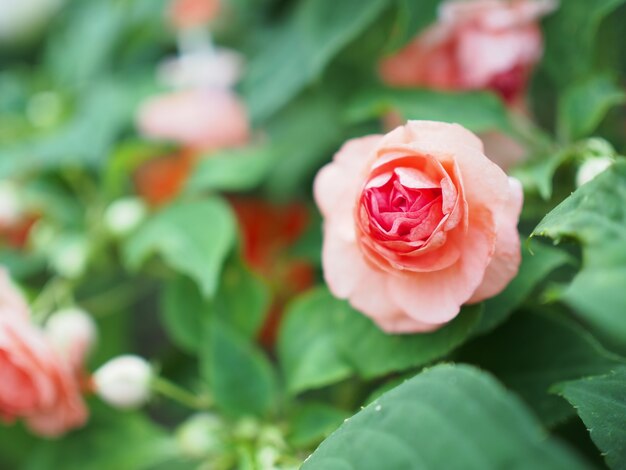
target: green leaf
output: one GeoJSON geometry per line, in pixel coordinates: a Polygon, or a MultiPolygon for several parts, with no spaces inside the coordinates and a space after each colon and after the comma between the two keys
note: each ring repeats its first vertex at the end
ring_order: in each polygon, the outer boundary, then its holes
{"type": "Polygon", "coordinates": [[[330,156],[338,147],[343,137],[341,132],[340,113],[336,97],[323,90],[315,93],[307,93],[293,102],[267,123],[267,129],[271,139],[271,145],[276,163],[266,181],[267,189],[275,198],[292,196],[298,192],[308,194],[310,190],[309,178],[330,156]]]}
{"type": "Polygon", "coordinates": [[[336,299],[324,288],[319,288],[301,297],[290,306],[280,332],[278,350],[280,362],[287,379],[288,390],[293,393],[334,383],[356,373],[362,377],[368,379],[426,364],[451,352],[467,338],[480,316],[480,306],[467,308],[454,320],[444,327],[432,333],[409,335],[393,335],[384,333],[369,319],[349,306],[347,302],[336,299]]]}
{"type": "Polygon", "coordinates": [[[479,338],[459,354],[463,360],[477,364],[490,371],[527,401],[544,423],[552,425],[571,415],[572,410],[562,399],[548,393],[550,388],[558,382],[606,372],[622,362],[621,358],[606,351],[591,335],[575,324],[551,312],[547,315],[532,314],[524,311],[515,316],[500,328],[487,337],[479,338]]]}
{"type": "Polygon", "coordinates": [[[509,393],[490,376],[472,367],[461,365],[441,365],[425,371],[389,392],[348,420],[320,446],[302,466],[303,470],[385,469],[486,469],[509,468],[577,469],[586,467],[574,454],[554,440],[548,438],[538,423],[518,399],[509,393]]]}
{"type": "Polygon", "coordinates": [[[626,102],[626,93],[613,80],[606,76],[596,76],[570,87],[563,95],[559,103],[559,125],[562,133],[566,138],[573,140],[590,135],[596,128],[610,109],[615,106],[626,102]]]}
{"type": "Polygon", "coordinates": [[[602,452],[609,466],[613,469],[623,469],[626,464],[626,413],[626,367],[620,367],[608,375],[584,378],[580,380],[562,383],[553,389],[571,403],[589,430],[592,440],[602,452]]]}
{"type": "Polygon", "coordinates": [[[269,361],[258,348],[241,334],[219,318],[214,318],[209,329],[209,340],[201,352],[201,359],[204,374],[211,386],[211,390],[218,406],[225,412],[237,416],[249,414],[263,415],[268,413],[275,404],[277,388],[274,371],[269,361]]]}
{"type": "Polygon", "coordinates": [[[166,284],[161,301],[161,316],[164,327],[172,341],[185,350],[191,352],[196,351],[202,346],[205,326],[211,313],[209,303],[204,299],[197,286],[191,279],[180,276],[166,284]]]}
{"type": "Polygon", "coordinates": [[[97,168],[105,161],[115,141],[121,132],[130,122],[137,98],[131,94],[135,91],[118,82],[104,81],[93,83],[88,92],[82,96],[75,114],[72,118],[53,133],[0,150],[0,177],[9,177],[40,170],[55,170],[77,165],[97,168]]]}
{"type": "Polygon", "coordinates": [[[558,242],[565,238],[574,239],[583,246],[583,267],[570,285],[563,290],[560,298],[570,306],[587,322],[608,336],[622,344],[626,344],[626,292],[623,288],[626,282],[626,162],[620,161],[600,175],[581,187],[546,216],[536,228],[532,235],[549,237],[558,242]]]}
{"type": "Polygon", "coordinates": [[[319,77],[327,65],[339,51],[371,24],[389,2],[382,0],[345,0],[338,2],[331,0],[306,0],[297,3],[294,10],[252,61],[243,82],[243,91],[248,103],[254,121],[265,119],[284,105],[307,85],[319,77]]]}
{"type": "Polygon", "coordinates": [[[216,154],[212,154],[201,160],[186,183],[186,192],[192,194],[207,191],[244,191],[252,189],[259,185],[267,175],[271,168],[275,158],[275,150],[270,145],[266,145],[221,151],[216,154]]]}
{"type": "Polygon", "coordinates": [[[390,49],[396,49],[402,47],[416,36],[423,29],[435,22],[437,15],[437,11],[440,1],[438,0],[423,0],[418,2],[411,0],[398,0],[398,20],[391,40],[390,49]]]}
{"type": "Polygon", "coordinates": [[[352,375],[352,368],[346,359],[338,352],[334,318],[346,307],[344,303],[337,301],[324,289],[317,289],[302,296],[290,304],[281,326],[278,341],[278,355],[283,372],[286,378],[288,390],[294,394],[308,389],[320,387],[340,381],[352,375]]]}
{"type": "Polygon", "coordinates": [[[270,297],[269,290],[262,280],[245,267],[240,260],[232,260],[225,266],[217,293],[211,300],[203,297],[197,285],[188,278],[181,276],[167,284],[162,299],[161,312],[164,325],[172,340],[180,347],[191,352],[199,350],[203,342],[207,341],[205,335],[206,327],[216,315],[246,337],[251,338],[257,333],[262,324],[269,305],[270,297]]]}
{"type": "Polygon", "coordinates": [[[474,330],[477,335],[491,331],[505,321],[515,309],[519,307],[541,281],[555,269],[567,263],[572,262],[572,258],[565,251],[537,243],[531,243],[530,246],[522,249],[522,262],[518,274],[503,292],[485,302],[483,314],[479,323],[474,330]]]}
{"type": "Polygon", "coordinates": [[[301,448],[317,444],[333,432],[342,424],[344,420],[350,416],[347,412],[323,403],[307,403],[296,412],[291,422],[291,429],[288,437],[290,444],[298,448],[301,448]]]}
{"type": "Polygon", "coordinates": [[[380,330],[370,319],[350,308],[343,308],[337,319],[337,338],[339,350],[348,358],[360,376],[369,379],[385,375],[390,373],[424,365],[446,356],[467,340],[481,315],[482,305],[464,307],[459,315],[444,327],[430,333],[391,335],[380,330]]]}
{"type": "Polygon", "coordinates": [[[569,0],[560,2],[559,9],[545,21],[545,54],[543,62],[553,81],[560,87],[581,79],[589,75],[594,65],[596,38],[597,33],[602,20],[622,4],[625,0],[595,0],[591,3],[587,0],[569,0]]]}
{"type": "Polygon", "coordinates": [[[198,283],[204,295],[210,297],[214,295],[217,289],[222,266],[235,241],[236,233],[236,223],[228,205],[221,199],[214,197],[197,202],[181,202],[170,205],[155,215],[136,232],[123,248],[125,259],[130,267],[136,269],[153,253],[158,253],[169,266],[180,273],[188,275],[198,283]]]}
{"type": "Polygon", "coordinates": [[[83,470],[87,468],[95,470],[144,470],[161,462],[170,460],[178,455],[175,442],[165,431],[148,420],[142,414],[113,412],[110,408],[98,406],[91,416],[87,427],[71,433],[59,440],[41,442],[27,453],[24,469],[29,470],[60,468],[67,470],[83,470]]]}
{"type": "Polygon", "coordinates": [[[419,120],[423,119],[458,123],[473,131],[478,132],[498,129],[507,132],[513,132],[504,105],[496,96],[488,92],[448,92],[418,89],[401,89],[379,88],[367,90],[359,95],[348,105],[347,118],[354,123],[373,118],[380,118],[392,111],[396,111],[405,119],[419,120]]]}

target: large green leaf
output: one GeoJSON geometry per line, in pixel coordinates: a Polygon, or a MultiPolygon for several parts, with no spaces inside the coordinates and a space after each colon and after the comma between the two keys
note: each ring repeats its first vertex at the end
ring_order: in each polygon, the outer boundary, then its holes
{"type": "Polygon", "coordinates": [[[181,273],[189,276],[197,282],[205,296],[212,297],[216,292],[223,263],[234,244],[236,233],[236,223],[228,205],[221,199],[215,197],[196,202],[180,202],[167,207],[155,215],[135,233],[123,248],[126,261],[131,268],[138,268],[152,253],[158,253],[169,266],[181,273]]]}
{"type": "Polygon", "coordinates": [[[436,21],[437,11],[440,1],[438,0],[423,0],[419,1],[407,0],[398,0],[398,20],[391,39],[390,49],[395,49],[403,46],[412,39],[422,30],[436,21]]]}
{"type": "Polygon", "coordinates": [[[568,84],[581,79],[589,75],[594,65],[596,37],[601,21],[624,2],[624,0],[595,0],[591,3],[587,0],[568,0],[560,2],[558,10],[545,22],[545,55],[543,62],[553,81],[560,86],[568,84]]]}
{"type": "Polygon", "coordinates": [[[214,318],[209,328],[209,339],[203,347],[201,353],[201,361],[203,374],[210,384],[212,393],[217,404],[226,413],[237,416],[251,414],[263,415],[269,412],[276,403],[276,394],[277,390],[275,373],[270,362],[256,346],[244,336],[219,318],[214,318]]]}
{"type": "Polygon", "coordinates": [[[197,351],[207,339],[205,335],[206,327],[214,316],[218,316],[246,337],[253,337],[261,326],[269,304],[270,297],[269,290],[262,280],[250,271],[239,260],[233,260],[225,266],[217,293],[210,299],[203,297],[195,282],[183,276],[177,278],[167,284],[162,296],[161,311],[164,325],[172,340],[179,346],[188,351],[197,351]]]}
{"type": "Polygon", "coordinates": [[[577,311],[584,320],[608,336],[622,344],[626,344],[626,291],[623,287],[626,283],[626,162],[620,161],[602,174],[580,188],[547,215],[535,229],[534,235],[546,236],[558,241],[567,238],[576,240],[583,245],[583,267],[570,285],[564,288],[561,294],[561,299],[577,311]]]}
{"type": "Polygon", "coordinates": [[[195,193],[203,191],[241,191],[253,189],[265,178],[274,163],[276,152],[270,145],[266,144],[237,149],[227,150],[214,154],[209,155],[200,161],[187,182],[186,189],[187,193],[195,193]]]}
{"type": "Polygon", "coordinates": [[[339,353],[336,340],[335,319],[340,310],[347,308],[344,303],[335,301],[325,289],[319,289],[300,297],[290,305],[281,327],[278,342],[278,354],[283,371],[286,377],[288,389],[293,393],[334,383],[350,376],[352,372],[351,364],[339,353]]]}
{"type": "Polygon", "coordinates": [[[626,92],[609,77],[601,75],[593,77],[570,87],[563,95],[559,103],[559,122],[560,130],[564,137],[570,139],[577,139],[587,136],[592,133],[612,107],[626,102],[626,92]]]}
{"type": "Polygon", "coordinates": [[[409,335],[393,335],[384,333],[369,319],[349,306],[347,302],[336,299],[325,289],[319,288],[303,296],[291,305],[280,332],[278,351],[282,367],[287,379],[288,389],[293,393],[330,384],[355,374],[368,379],[422,365],[446,355],[463,343],[480,317],[480,307],[467,308],[448,325],[432,333],[409,335]]]}
{"type": "Polygon", "coordinates": [[[271,194],[277,197],[293,196],[294,192],[308,194],[310,190],[309,178],[331,155],[338,147],[343,138],[340,120],[340,109],[337,102],[338,98],[322,90],[317,92],[307,93],[293,102],[268,122],[267,128],[271,141],[271,146],[275,163],[266,181],[266,187],[271,194]]]}
{"type": "Polygon", "coordinates": [[[520,306],[538,284],[555,269],[567,263],[572,261],[571,257],[564,251],[538,243],[530,243],[529,246],[522,246],[522,262],[518,273],[511,283],[501,293],[485,302],[483,314],[479,323],[475,329],[475,333],[484,333],[490,331],[505,321],[514,310],[520,306]]]}
{"type": "Polygon", "coordinates": [[[473,131],[478,132],[498,129],[504,131],[511,132],[511,127],[504,104],[494,95],[488,92],[448,92],[418,89],[401,89],[379,88],[365,91],[354,98],[346,111],[348,119],[355,122],[376,117],[382,117],[391,111],[397,111],[403,119],[430,120],[458,123],[473,131]]]}
{"type": "Polygon", "coordinates": [[[494,469],[509,468],[576,469],[586,467],[575,455],[557,442],[548,438],[538,423],[524,406],[490,376],[471,367],[462,365],[440,365],[424,372],[387,393],[348,420],[317,449],[304,463],[303,470],[394,469],[494,469]]]}
{"type": "Polygon", "coordinates": [[[622,362],[622,359],[608,352],[590,335],[580,327],[552,312],[546,315],[533,314],[522,311],[487,337],[479,338],[459,354],[466,361],[474,363],[492,372],[508,386],[520,394],[537,413],[545,424],[552,425],[571,415],[573,410],[562,399],[548,393],[551,386],[559,382],[607,372],[622,362]]]}
{"type": "Polygon", "coordinates": [[[610,467],[614,469],[624,469],[626,464],[626,367],[621,367],[608,375],[584,378],[576,381],[566,382],[555,387],[556,391],[571,403],[589,430],[592,439],[601,451],[610,467]]]}
{"type": "Polygon", "coordinates": [[[264,119],[284,105],[307,85],[317,78],[335,55],[370,24],[389,2],[382,0],[345,0],[338,2],[331,0],[305,0],[296,4],[295,9],[251,63],[243,83],[243,90],[254,120],[264,119]]]}
{"type": "Polygon", "coordinates": [[[306,403],[302,408],[298,409],[291,421],[291,426],[288,438],[290,443],[298,448],[300,448],[317,444],[338,428],[343,421],[351,415],[347,412],[323,403],[306,403]]]}

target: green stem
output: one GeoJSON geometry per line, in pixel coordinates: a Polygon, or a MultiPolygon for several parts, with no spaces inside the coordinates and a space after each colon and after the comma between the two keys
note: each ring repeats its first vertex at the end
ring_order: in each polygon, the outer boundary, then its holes
{"type": "Polygon", "coordinates": [[[198,410],[206,410],[211,408],[212,404],[212,400],[208,396],[196,395],[168,380],[161,377],[155,377],[151,383],[151,387],[153,391],[161,395],[190,408],[198,410]]]}

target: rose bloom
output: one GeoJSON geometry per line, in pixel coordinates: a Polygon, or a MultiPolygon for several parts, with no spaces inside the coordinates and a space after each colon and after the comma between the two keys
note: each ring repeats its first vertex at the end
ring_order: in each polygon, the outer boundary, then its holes
{"type": "Polygon", "coordinates": [[[4,273],[0,285],[0,420],[9,423],[19,418],[24,419],[28,427],[37,434],[44,436],[57,436],[69,430],[83,425],[87,417],[87,411],[81,397],[80,388],[71,366],[58,353],[40,330],[29,322],[26,304],[10,284],[4,273]]]}
{"type": "Polygon", "coordinates": [[[247,113],[243,104],[233,91],[220,88],[206,88],[173,92],[152,97],[141,105],[137,118],[137,125],[141,133],[148,138],[173,141],[183,146],[205,151],[239,146],[248,142],[250,130],[247,113]]]}
{"type": "Polygon", "coordinates": [[[173,0],[170,4],[168,14],[169,19],[175,27],[180,29],[200,27],[214,19],[218,14],[220,10],[220,0],[173,0]]]}
{"type": "Polygon", "coordinates": [[[32,431],[43,436],[57,436],[69,430],[83,425],[87,417],[87,412],[81,397],[79,386],[69,365],[61,359],[46,340],[42,333],[25,320],[0,316],[0,419],[6,422],[10,422],[17,418],[23,418],[32,431]]]}
{"type": "Polygon", "coordinates": [[[520,263],[520,244],[517,226],[523,196],[519,181],[507,177],[501,169],[484,155],[482,143],[476,136],[459,125],[425,121],[411,121],[384,136],[376,135],[350,140],[339,151],[332,162],[321,169],[314,182],[314,196],[324,218],[324,238],[322,258],[325,279],[332,293],[339,298],[348,299],[352,306],[370,317],[385,331],[399,333],[423,332],[437,329],[455,317],[463,304],[478,302],[501,292],[516,274],[520,263]]]}
{"type": "Polygon", "coordinates": [[[537,22],[539,18],[554,9],[557,3],[553,0],[455,0],[444,2],[440,8],[438,22],[427,29],[398,53],[382,61],[380,71],[384,81],[393,86],[419,86],[445,90],[474,89],[493,89],[509,103],[514,103],[523,96],[530,73],[542,55],[542,34],[537,22]]]}

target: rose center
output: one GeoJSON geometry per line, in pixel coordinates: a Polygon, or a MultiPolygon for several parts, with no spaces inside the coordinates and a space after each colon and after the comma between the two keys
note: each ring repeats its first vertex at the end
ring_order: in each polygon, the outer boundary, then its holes
{"type": "Polygon", "coordinates": [[[414,188],[403,185],[397,176],[393,175],[387,182],[380,186],[369,187],[364,190],[362,197],[362,203],[368,215],[370,229],[372,234],[386,240],[393,239],[404,239],[408,238],[412,241],[423,240],[429,236],[443,217],[442,210],[442,188],[414,188]]]}

